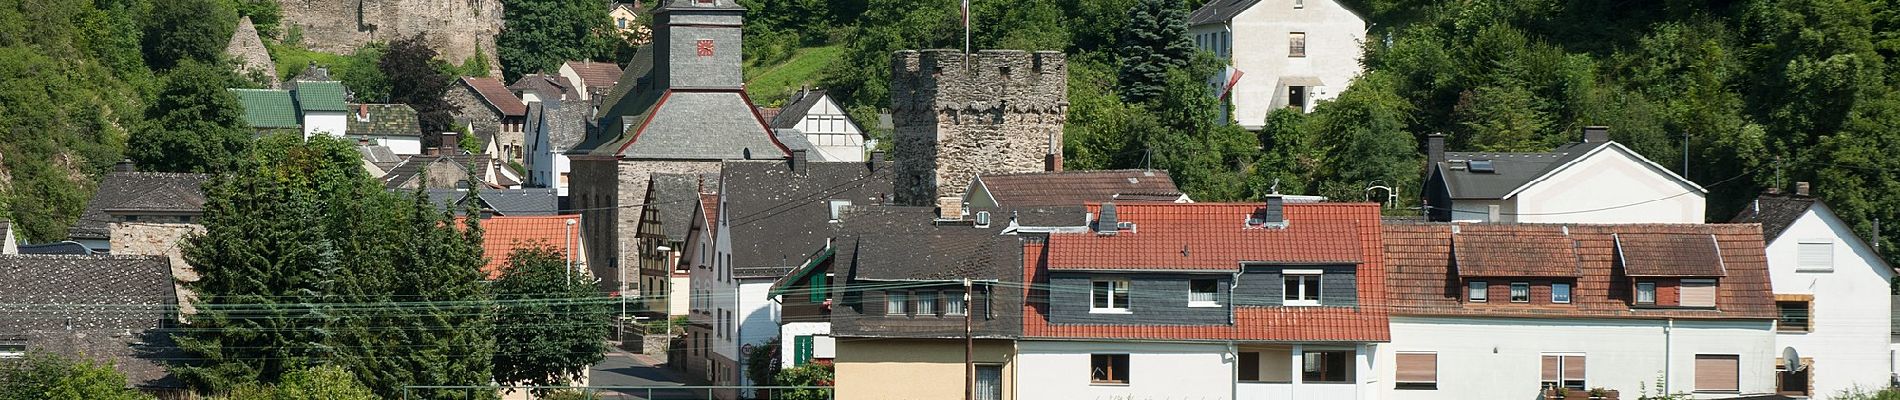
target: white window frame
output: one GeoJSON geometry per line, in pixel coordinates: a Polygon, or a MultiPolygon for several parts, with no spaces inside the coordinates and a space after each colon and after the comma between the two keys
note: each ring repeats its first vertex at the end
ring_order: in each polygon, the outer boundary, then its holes
{"type": "Polygon", "coordinates": [[[1832,272],[1834,268],[1834,244],[1833,239],[1817,238],[1815,239],[1802,239],[1797,243],[1796,272],[1832,272]],[[1809,251],[1816,250],[1813,246],[1819,246],[1823,252],[1818,255],[1825,260],[1809,261],[1809,251]]]}
{"type": "Polygon", "coordinates": [[[943,315],[964,315],[968,313],[968,302],[966,301],[964,292],[960,291],[944,291],[941,295],[945,302],[943,309],[943,315]]]}
{"type": "Polygon", "coordinates": [[[887,291],[885,300],[886,306],[886,315],[908,315],[910,310],[909,303],[909,293],[904,291],[887,291]]]}
{"type": "Polygon", "coordinates": [[[1286,300],[1284,291],[1282,296],[1284,306],[1320,306],[1323,292],[1323,281],[1324,271],[1317,269],[1290,269],[1282,271],[1282,279],[1283,291],[1294,289],[1299,291],[1294,300],[1286,300]],[[1301,283],[1289,289],[1285,283],[1287,278],[1300,277],[1301,283]],[[1318,293],[1304,293],[1309,279],[1315,282],[1314,287],[1318,289],[1318,293]]]}
{"type": "Polygon", "coordinates": [[[1531,282],[1521,282],[1510,282],[1510,297],[1509,299],[1511,303],[1527,303],[1531,301],[1531,282]],[[1522,289],[1522,300],[1520,300],[1519,291],[1520,286],[1522,289]]]}
{"type": "Polygon", "coordinates": [[[1127,303],[1129,301],[1130,281],[1126,279],[1091,279],[1089,297],[1090,313],[1121,314],[1127,314],[1131,313],[1127,303]],[[1107,307],[1098,307],[1095,303],[1098,289],[1100,283],[1108,283],[1107,307]],[[1117,301],[1117,288],[1119,286],[1120,302],[1117,301]]]}
{"type": "Polygon", "coordinates": [[[1634,299],[1636,304],[1653,305],[1657,304],[1657,284],[1654,282],[1638,282],[1635,284],[1634,299]],[[1643,290],[1645,286],[1649,287],[1647,291],[1643,290]],[[1643,300],[1647,292],[1647,301],[1643,300]]]}
{"type": "Polygon", "coordinates": [[[1558,283],[1552,283],[1551,302],[1558,304],[1567,304],[1573,302],[1573,294],[1574,287],[1569,283],[1556,282],[1558,283]],[[1563,294],[1560,299],[1559,293],[1563,294]]]}
{"type": "Polygon", "coordinates": [[[1488,281],[1480,280],[1468,281],[1467,288],[1467,295],[1471,302],[1478,303],[1484,303],[1488,302],[1488,281]]]}
{"type": "MultiPolygon", "coordinates": [[[[1541,365],[1541,357],[1554,356],[1558,357],[1558,364],[1557,368],[1558,380],[1554,382],[1558,387],[1569,387],[1565,383],[1569,381],[1580,381],[1585,388],[1589,388],[1589,375],[1588,370],[1589,358],[1586,353],[1574,352],[1547,352],[1539,354],[1539,360],[1541,365]],[[1585,369],[1583,379],[1573,379],[1565,374],[1566,366],[1563,360],[1568,357],[1577,357],[1585,359],[1585,369]]],[[[1540,389],[1546,385],[1553,382],[1542,380],[1540,365],[1540,370],[1539,383],[1540,389]]]]}
{"type": "Polygon", "coordinates": [[[1219,296],[1219,279],[1190,279],[1189,298],[1188,307],[1220,307],[1219,296]],[[1210,293],[1205,293],[1197,291],[1195,286],[1197,282],[1203,281],[1212,281],[1214,285],[1214,291],[1210,293]],[[1194,300],[1195,296],[1199,294],[1205,294],[1209,300],[1194,300]]]}
{"type": "Polygon", "coordinates": [[[838,222],[844,207],[847,207],[853,205],[852,200],[834,199],[829,199],[827,203],[829,210],[830,222],[838,222]]]}

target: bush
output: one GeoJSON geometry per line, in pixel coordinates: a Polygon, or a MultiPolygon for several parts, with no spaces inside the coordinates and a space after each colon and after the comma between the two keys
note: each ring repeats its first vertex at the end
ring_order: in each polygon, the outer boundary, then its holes
{"type": "Polygon", "coordinates": [[[58,355],[39,353],[34,353],[20,360],[0,365],[0,400],[124,400],[149,399],[151,397],[129,388],[127,379],[110,365],[84,360],[77,360],[58,355]]]}

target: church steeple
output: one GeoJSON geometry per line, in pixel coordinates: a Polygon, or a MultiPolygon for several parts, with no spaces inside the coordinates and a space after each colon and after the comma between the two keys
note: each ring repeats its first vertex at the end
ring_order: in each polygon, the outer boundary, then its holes
{"type": "Polygon", "coordinates": [[[743,17],[746,9],[734,0],[671,0],[654,11],[654,46],[657,84],[673,88],[712,88],[727,89],[740,88],[743,84],[741,51],[743,17]]]}

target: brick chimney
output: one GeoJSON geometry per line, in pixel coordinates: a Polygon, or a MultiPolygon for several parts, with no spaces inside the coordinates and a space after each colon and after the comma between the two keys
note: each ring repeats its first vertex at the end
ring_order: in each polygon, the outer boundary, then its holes
{"type": "Polygon", "coordinates": [[[939,215],[937,219],[944,220],[960,220],[962,217],[961,198],[954,196],[944,196],[937,199],[939,215]]]}
{"type": "Polygon", "coordinates": [[[440,135],[440,141],[437,147],[437,155],[454,155],[459,154],[458,148],[459,142],[459,137],[456,132],[442,132],[440,135]]]}
{"type": "Polygon", "coordinates": [[[1810,196],[1810,182],[1801,181],[1795,183],[1794,194],[1798,196],[1810,196]]]}
{"type": "Polygon", "coordinates": [[[1437,163],[1445,161],[1445,134],[1435,132],[1427,135],[1428,160],[1433,163],[1437,163]]]}
{"type": "Polygon", "coordinates": [[[128,159],[123,159],[114,165],[114,172],[135,172],[138,170],[132,160],[128,159]]]}
{"type": "Polygon", "coordinates": [[[809,162],[807,150],[803,149],[792,150],[789,162],[791,170],[797,175],[803,175],[808,174],[809,162]]]}

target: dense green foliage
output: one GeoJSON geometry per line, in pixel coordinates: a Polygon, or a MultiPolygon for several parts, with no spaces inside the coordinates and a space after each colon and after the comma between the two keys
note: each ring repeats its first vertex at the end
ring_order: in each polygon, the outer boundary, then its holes
{"type": "Polygon", "coordinates": [[[390,101],[409,105],[416,111],[421,130],[424,134],[423,146],[438,147],[441,139],[439,133],[450,130],[453,119],[454,106],[447,101],[446,94],[455,77],[445,72],[453,68],[443,61],[436,59],[437,52],[429,47],[424,36],[418,35],[391,43],[376,65],[389,84],[390,101]]]}
{"type": "Polygon", "coordinates": [[[146,61],[155,68],[168,69],[185,61],[193,61],[203,63],[214,63],[223,59],[223,51],[233,34],[237,19],[237,11],[232,3],[222,0],[167,0],[155,3],[146,24],[145,45],[146,61]]]}
{"type": "Polygon", "coordinates": [[[237,168],[208,184],[204,221],[206,232],[187,241],[183,253],[203,278],[191,286],[199,296],[198,313],[189,316],[193,328],[176,336],[193,361],[179,366],[173,371],[202,391],[225,391],[250,383],[281,383],[291,372],[322,364],[344,366],[380,397],[396,397],[403,385],[470,385],[487,383],[494,340],[491,335],[492,304],[482,284],[480,230],[471,219],[464,227],[420,194],[394,195],[366,174],[351,143],[322,135],[307,141],[294,134],[267,136],[240,160],[237,168]],[[354,307],[350,305],[379,304],[384,307],[354,307]]]}
{"type": "Polygon", "coordinates": [[[497,347],[508,351],[497,352],[494,357],[494,381],[507,385],[556,386],[566,385],[581,378],[590,366],[601,361],[608,348],[605,338],[609,336],[612,324],[613,304],[591,283],[595,280],[583,269],[573,270],[562,254],[548,247],[530,247],[517,250],[511,255],[502,275],[490,288],[501,309],[495,322],[497,347]]]}
{"type": "Polygon", "coordinates": [[[252,132],[244,120],[243,109],[236,95],[226,89],[237,86],[237,77],[228,68],[186,60],[166,74],[163,85],[152,107],[147,110],[146,122],[130,139],[125,153],[144,171],[216,173],[228,171],[250,143],[252,132]]]}
{"type": "Polygon", "coordinates": [[[219,400],[375,400],[380,399],[345,369],[335,365],[321,365],[287,373],[277,385],[245,384],[225,395],[213,398],[219,400]]]}
{"type": "MultiPolygon", "coordinates": [[[[814,363],[778,371],[774,378],[774,383],[779,386],[829,387],[835,385],[835,372],[832,365],[814,363]]],[[[832,391],[816,389],[788,389],[773,393],[776,399],[793,400],[828,400],[834,398],[832,391]]]]}
{"type": "Polygon", "coordinates": [[[591,59],[606,60],[614,55],[615,46],[621,41],[608,16],[609,2],[590,0],[503,0],[504,31],[496,38],[497,54],[502,66],[504,82],[512,82],[525,74],[542,73],[554,73],[563,61],[591,59]]]}
{"type": "Polygon", "coordinates": [[[1186,11],[1177,0],[1142,0],[1128,11],[1127,23],[1118,40],[1119,90],[1125,100],[1132,102],[1146,102],[1162,95],[1170,78],[1169,72],[1187,66],[1195,51],[1187,35],[1186,11]]]}
{"type": "Polygon", "coordinates": [[[113,369],[111,365],[84,360],[76,360],[52,354],[32,353],[21,359],[0,363],[0,400],[143,400],[151,397],[128,387],[127,378],[113,369]]]}

